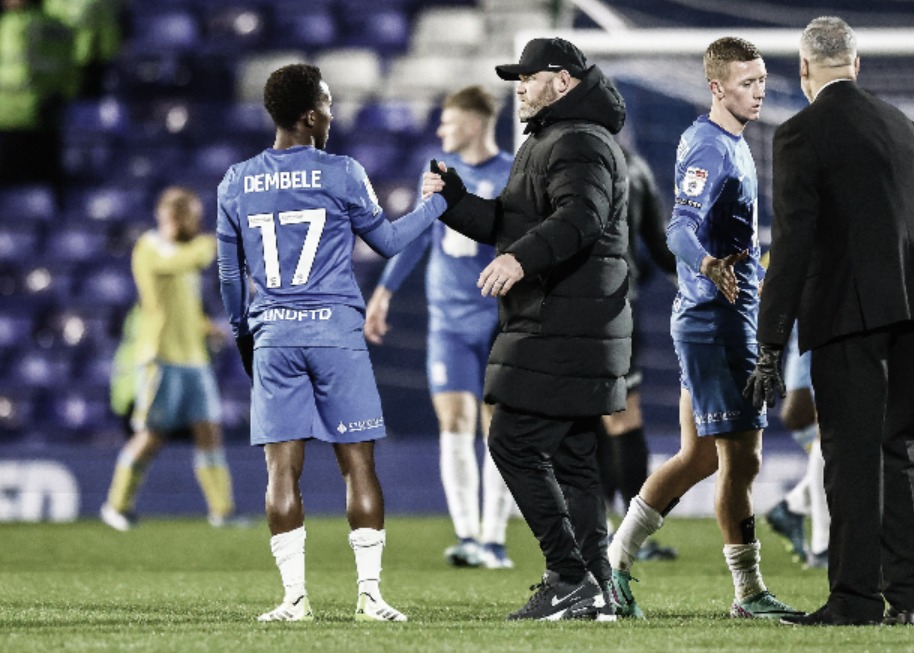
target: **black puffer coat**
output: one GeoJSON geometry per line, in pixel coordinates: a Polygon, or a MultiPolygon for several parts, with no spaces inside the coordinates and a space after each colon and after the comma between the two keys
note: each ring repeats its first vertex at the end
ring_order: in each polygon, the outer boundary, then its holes
{"type": "Polygon", "coordinates": [[[441,217],[445,223],[477,241],[496,245],[498,253],[512,253],[523,267],[525,275],[499,302],[500,328],[487,365],[484,394],[486,401],[541,415],[577,417],[612,413],[624,409],[626,392],[623,378],[630,366],[632,317],[627,299],[628,275],[625,259],[628,243],[626,215],[627,175],[624,154],[611,135],[619,132],[625,120],[625,101],[595,65],[586,71],[581,82],[564,97],[541,111],[527,124],[528,137],[517,154],[506,187],[496,200],[484,200],[470,193],[441,217]]]}

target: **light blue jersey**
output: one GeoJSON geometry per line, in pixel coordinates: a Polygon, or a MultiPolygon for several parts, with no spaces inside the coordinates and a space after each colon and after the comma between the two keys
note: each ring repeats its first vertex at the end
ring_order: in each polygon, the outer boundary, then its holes
{"type": "Polygon", "coordinates": [[[669,246],[677,258],[679,289],[674,302],[670,331],[675,341],[724,344],[755,343],[759,302],[758,289],[763,270],[760,266],[757,219],[758,183],[753,159],[745,139],[728,132],[704,116],[699,117],[683,134],[678,147],[675,171],[675,205],[667,233],[669,246]],[[749,257],[734,266],[739,288],[736,304],[730,304],[709,278],[699,273],[701,261],[707,255],[721,258],[749,250],[749,257]]]}
{"type": "Polygon", "coordinates": [[[349,157],[332,155],[312,147],[299,146],[281,150],[270,149],[229,169],[218,189],[217,241],[221,296],[235,335],[254,334],[251,442],[256,445],[311,438],[337,443],[352,443],[385,437],[381,406],[363,332],[365,304],[354,276],[352,255],[356,234],[382,256],[392,257],[429,227],[447,206],[443,198],[436,193],[394,224],[386,219],[362,166],[349,157]],[[253,297],[249,296],[248,275],[254,287],[253,297]]]}
{"type": "MultiPolygon", "coordinates": [[[[436,222],[418,239],[388,262],[382,274],[379,284],[395,292],[430,248],[426,277],[426,293],[429,306],[429,331],[443,331],[466,334],[477,333],[491,333],[497,323],[497,302],[495,298],[482,296],[476,285],[480,273],[494,258],[495,250],[492,246],[478,243],[446,226],[441,222],[436,222]]],[[[506,152],[500,153],[479,165],[469,165],[462,162],[458,156],[445,154],[439,159],[449,167],[454,167],[470,193],[489,199],[495,198],[506,184],[513,160],[506,152]]]]}
{"type": "Polygon", "coordinates": [[[391,256],[417,235],[416,228],[426,229],[442,211],[444,202],[435,195],[393,225],[387,221],[361,164],[348,157],[330,154],[312,147],[299,146],[281,150],[270,149],[229,169],[218,189],[217,235],[219,240],[219,262],[224,304],[236,333],[253,332],[256,346],[335,346],[365,349],[363,330],[365,304],[354,274],[352,255],[356,234],[385,256],[391,256]],[[238,264],[245,265],[254,285],[254,294],[249,304],[237,288],[238,264]]]}

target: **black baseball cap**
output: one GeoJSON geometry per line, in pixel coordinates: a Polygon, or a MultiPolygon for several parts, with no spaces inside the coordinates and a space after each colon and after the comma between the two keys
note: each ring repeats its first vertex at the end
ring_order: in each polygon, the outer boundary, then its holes
{"type": "Polygon", "coordinates": [[[495,66],[496,72],[501,79],[512,81],[518,80],[520,75],[528,75],[545,70],[557,72],[561,70],[566,70],[574,77],[579,77],[586,69],[586,60],[582,52],[573,44],[561,38],[534,38],[526,44],[520,58],[519,63],[495,66]]]}

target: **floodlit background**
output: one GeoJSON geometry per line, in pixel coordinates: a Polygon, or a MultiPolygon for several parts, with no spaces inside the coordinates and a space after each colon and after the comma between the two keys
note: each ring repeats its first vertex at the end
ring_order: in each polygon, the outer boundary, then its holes
{"type": "MultiPolygon", "coordinates": [[[[762,241],[766,243],[770,221],[770,148],[774,128],[806,104],[799,90],[794,46],[766,51],[768,29],[792,30],[794,45],[807,21],[822,14],[840,15],[861,32],[861,84],[914,114],[914,53],[875,50],[900,32],[914,47],[914,3],[909,0],[758,1],[692,0],[139,0],[113,3],[123,43],[102,78],[101,95],[71,99],[63,112],[61,153],[62,183],[4,184],[0,191],[0,519],[65,519],[96,514],[125,431],[108,407],[109,375],[122,321],[136,296],[129,269],[130,247],[139,233],[153,226],[152,206],[159,189],[176,182],[199,190],[207,207],[207,229],[215,226],[215,189],[228,166],[271,145],[273,134],[261,101],[262,85],[273,68],[295,60],[319,65],[334,96],[334,120],[328,150],[352,156],[364,165],[390,218],[411,209],[419,175],[437,149],[437,107],[444,95],[470,83],[486,84],[503,102],[496,135],[503,149],[515,150],[512,84],[497,79],[493,65],[518,60],[518,46],[529,34],[574,36],[580,29],[582,49],[618,83],[630,111],[620,139],[647,159],[670,209],[674,152],[679,135],[709,104],[699,59],[704,46],[719,35],[757,35],[771,75],[762,120],[745,131],[760,175],[762,241]],[[692,51],[673,51],[695,33],[709,37],[692,51]]],[[[420,267],[393,299],[392,328],[384,346],[371,349],[390,437],[379,447],[379,462],[391,511],[444,512],[444,501],[437,475],[437,429],[424,374],[426,315],[423,274],[420,267]]],[[[641,307],[644,424],[656,461],[677,446],[678,369],[668,333],[669,307],[675,291],[668,280],[657,274],[645,278],[641,307]]],[[[212,352],[223,395],[224,426],[240,509],[259,513],[264,481],[260,451],[247,448],[249,384],[232,345],[212,352]]],[[[203,513],[203,504],[190,472],[189,452],[180,445],[165,451],[152,470],[138,506],[141,513],[203,513]]],[[[802,471],[803,455],[773,416],[757,508],[764,510],[802,471]]],[[[333,462],[314,446],[305,487],[318,511],[341,511],[342,489],[333,462]]],[[[357,249],[357,275],[368,296],[384,261],[362,246],[357,249]]],[[[206,277],[206,306],[228,335],[214,266],[206,277]]],[[[679,510],[709,515],[707,488],[697,488],[679,510]]]]}

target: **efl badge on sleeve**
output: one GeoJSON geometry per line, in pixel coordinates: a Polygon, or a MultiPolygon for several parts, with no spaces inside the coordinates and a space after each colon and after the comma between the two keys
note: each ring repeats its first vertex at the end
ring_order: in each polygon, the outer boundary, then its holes
{"type": "Polygon", "coordinates": [[[682,192],[689,196],[698,196],[703,192],[708,178],[708,171],[700,168],[690,167],[686,171],[682,183],[682,192]]]}

